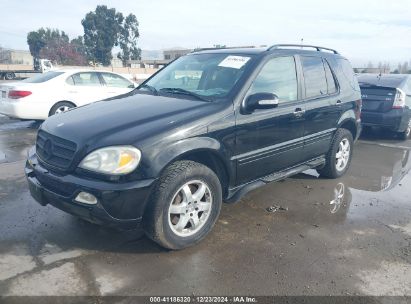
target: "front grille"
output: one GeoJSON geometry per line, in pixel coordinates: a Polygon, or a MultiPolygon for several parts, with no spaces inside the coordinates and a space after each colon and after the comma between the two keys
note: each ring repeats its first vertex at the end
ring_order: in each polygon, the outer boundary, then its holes
{"type": "Polygon", "coordinates": [[[36,152],[42,162],[61,169],[67,169],[71,165],[76,151],[77,145],[72,142],[59,137],[55,136],[43,131],[44,130],[39,130],[37,137],[36,148],[36,152]]]}

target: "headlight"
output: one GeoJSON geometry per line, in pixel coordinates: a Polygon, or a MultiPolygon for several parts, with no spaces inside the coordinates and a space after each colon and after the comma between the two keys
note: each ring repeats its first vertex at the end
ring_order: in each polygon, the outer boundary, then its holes
{"type": "Polygon", "coordinates": [[[141,157],[141,152],[137,148],[130,146],[112,146],[99,149],[92,152],[83,159],[79,166],[84,169],[101,173],[118,175],[125,174],[132,172],[138,165],[140,161],[141,157]]]}

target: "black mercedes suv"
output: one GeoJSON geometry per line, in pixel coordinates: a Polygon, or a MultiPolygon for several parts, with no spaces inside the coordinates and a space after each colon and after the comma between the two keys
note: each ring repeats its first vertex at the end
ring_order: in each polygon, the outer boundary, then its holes
{"type": "Polygon", "coordinates": [[[378,127],[396,132],[402,140],[406,140],[410,136],[411,130],[411,75],[393,74],[360,74],[358,79],[362,94],[363,105],[361,114],[363,127],[378,127]]]}
{"type": "Polygon", "coordinates": [[[361,93],[356,78],[348,61],[334,50],[320,47],[293,45],[275,45],[268,48],[218,49],[196,51],[176,60],[155,74],[132,92],[114,99],[97,102],[50,117],[39,128],[36,145],[30,150],[25,170],[32,196],[43,205],[49,204],[92,222],[128,230],[142,228],[149,237],[164,247],[172,249],[180,249],[197,243],[209,233],[218,217],[222,202],[235,202],[252,189],[314,167],[323,177],[336,178],[345,173],[350,164],[354,143],[360,132],[361,93]]]}

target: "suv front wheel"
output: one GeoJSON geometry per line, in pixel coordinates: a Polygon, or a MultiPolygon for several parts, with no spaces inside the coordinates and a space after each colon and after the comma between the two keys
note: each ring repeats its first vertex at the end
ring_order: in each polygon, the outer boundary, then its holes
{"type": "Polygon", "coordinates": [[[336,130],[330,149],[326,157],[326,163],[324,167],[316,171],[323,177],[332,178],[336,178],[340,177],[345,174],[348,169],[351,162],[353,146],[353,137],[350,131],[346,129],[341,128],[336,130]]]}
{"type": "Polygon", "coordinates": [[[192,161],[177,161],[169,166],[164,172],[158,182],[155,188],[144,217],[144,228],[147,236],[162,246],[169,249],[181,249],[196,244],[202,240],[211,230],[218,217],[221,208],[222,200],[222,193],[220,181],[214,172],[209,168],[199,163],[192,161]]]}

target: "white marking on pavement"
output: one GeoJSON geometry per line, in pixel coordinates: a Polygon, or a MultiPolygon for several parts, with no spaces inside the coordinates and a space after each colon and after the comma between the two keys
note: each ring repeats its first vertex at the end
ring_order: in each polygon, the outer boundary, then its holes
{"type": "Polygon", "coordinates": [[[360,271],[359,276],[363,282],[359,287],[365,294],[375,296],[411,296],[411,265],[406,263],[383,261],[381,264],[379,269],[360,271]]]}
{"type": "Polygon", "coordinates": [[[74,263],[69,262],[55,268],[21,276],[12,281],[6,295],[11,296],[66,296],[85,295],[89,295],[86,283],[82,281],[81,277],[75,267],[74,263]]]}
{"type": "Polygon", "coordinates": [[[76,249],[65,251],[61,251],[63,250],[59,247],[55,245],[47,243],[43,248],[39,257],[43,262],[43,263],[47,265],[53,263],[57,261],[74,258],[85,255],[90,254],[91,252],[84,250],[76,249]]]}
{"type": "Polygon", "coordinates": [[[13,277],[17,275],[31,270],[35,268],[36,264],[32,257],[29,253],[26,247],[21,245],[16,245],[11,247],[8,253],[0,254],[0,280],[5,280],[13,277]]]}

